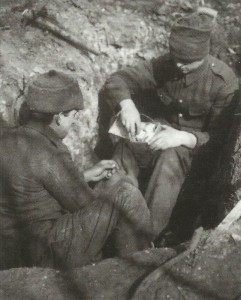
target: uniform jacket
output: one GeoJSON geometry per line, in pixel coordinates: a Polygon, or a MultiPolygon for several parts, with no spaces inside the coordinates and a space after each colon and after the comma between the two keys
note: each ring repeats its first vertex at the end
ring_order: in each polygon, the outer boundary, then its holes
{"type": "Polygon", "coordinates": [[[38,123],[32,122],[25,126],[14,129],[10,129],[3,133],[0,140],[0,187],[1,191],[0,204],[0,229],[2,233],[15,228],[33,224],[47,220],[55,220],[63,214],[67,212],[74,212],[84,207],[90,201],[95,200],[95,195],[84,180],[83,174],[76,168],[66,147],[51,128],[38,123]]]}
{"type": "Polygon", "coordinates": [[[115,113],[119,108],[118,104],[125,99],[132,99],[140,112],[154,118],[164,119],[177,129],[189,131],[197,137],[197,144],[195,150],[202,148],[215,150],[223,141],[232,117],[232,100],[235,92],[238,88],[238,81],[232,70],[224,63],[210,55],[206,57],[204,63],[196,70],[186,75],[182,74],[176,67],[169,54],[150,60],[133,67],[127,67],[111,75],[100,92],[100,96],[99,109],[100,141],[96,152],[100,154],[103,149],[100,145],[102,141],[107,144],[107,135],[106,135],[109,119],[108,115],[115,113]]]}

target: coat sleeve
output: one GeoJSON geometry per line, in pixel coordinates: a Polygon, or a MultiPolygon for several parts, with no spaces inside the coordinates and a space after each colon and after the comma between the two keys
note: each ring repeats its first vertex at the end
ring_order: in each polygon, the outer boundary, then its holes
{"type": "Polygon", "coordinates": [[[132,99],[132,95],[135,94],[137,95],[142,93],[143,90],[148,89],[154,88],[156,84],[153,74],[152,63],[151,61],[148,62],[143,62],[136,66],[131,67],[127,67],[111,75],[109,79],[108,78],[106,82],[102,89],[101,93],[104,94],[104,98],[113,110],[115,110],[115,108],[122,100],[127,99],[132,99]]]}
{"type": "Polygon", "coordinates": [[[92,189],[88,185],[85,181],[83,174],[76,168],[71,158],[70,154],[64,151],[57,151],[51,155],[47,154],[47,158],[44,162],[45,165],[43,169],[44,174],[41,174],[41,180],[43,185],[50,195],[56,199],[62,207],[70,212],[74,212],[84,207],[84,206],[97,198],[92,189]]]}
{"type": "Polygon", "coordinates": [[[225,139],[231,127],[233,117],[237,104],[240,100],[238,94],[238,81],[234,74],[230,77],[228,82],[224,82],[218,89],[216,97],[214,102],[212,106],[204,128],[204,132],[191,131],[197,137],[197,143],[194,152],[199,151],[213,151],[218,150],[221,145],[223,145],[225,139]]]}

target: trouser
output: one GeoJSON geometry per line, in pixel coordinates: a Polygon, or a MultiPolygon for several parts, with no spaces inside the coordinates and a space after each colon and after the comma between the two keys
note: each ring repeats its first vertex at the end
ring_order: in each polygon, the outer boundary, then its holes
{"type": "Polygon", "coordinates": [[[56,220],[50,232],[48,239],[55,267],[66,268],[78,267],[101,260],[102,250],[108,238],[112,234],[116,256],[124,256],[129,253],[145,249],[149,247],[152,236],[152,231],[150,219],[150,214],[145,201],[139,190],[123,179],[109,188],[109,182],[100,184],[102,185],[95,190],[99,195],[98,199],[76,213],[71,214],[67,214],[56,220]]]}
{"type": "Polygon", "coordinates": [[[155,235],[157,236],[165,229],[168,224],[174,207],[183,184],[190,170],[192,161],[192,151],[185,147],[178,147],[152,153],[146,149],[138,149],[138,145],[132,145],[131,143],[119,142],[116,147],[113,158],[117,162],[121,169],[125,171],[127,175],[131,178],[134,185],[138,186],[138,178],[140,178],[142,172],[144,171],[146,175],[145,180],[147,182],[145,191],[143,191],[150,211],[155,235]]]}

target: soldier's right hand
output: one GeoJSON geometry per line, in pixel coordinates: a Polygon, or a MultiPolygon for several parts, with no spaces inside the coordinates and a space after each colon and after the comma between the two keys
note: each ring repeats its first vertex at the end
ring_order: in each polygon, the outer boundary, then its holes
{"type": "Polygon", "coordinates": [[[139,134],[141,129],[141,121],[140,114],[136,107],[134,103],[131,99],[125,99],[120,102],[121,110],[120,115],[122,124],[124,125],[127,130],[131,135],[133,137],[137,134],[139,134]]]}

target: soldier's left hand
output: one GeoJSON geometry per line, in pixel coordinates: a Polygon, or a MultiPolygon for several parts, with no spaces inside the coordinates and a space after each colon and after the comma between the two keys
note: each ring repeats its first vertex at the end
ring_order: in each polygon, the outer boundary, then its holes
{"type": "Polygon", "coordinates": [[[84,175],[85,179],[87,182],[91,181],[96,182],[101,180],[105,178],[110,178],[116,171],[118,167],[115,161],[111,160],[102,160],[92,167],[84,171],[84,175]]]}
{"type": "Polygon", "coordinates": [[[163,124],[162,129],[162,130],[157,133],[151,138],[146,140],[149,146],[152,151],[163,150],[170,148],[178,147],[184,145],[182,146],[186,146],[190,148],[194,148],[196,144],[196,139],[194,135],[188,132],[178,130],[169,126],[163,124]]]}

